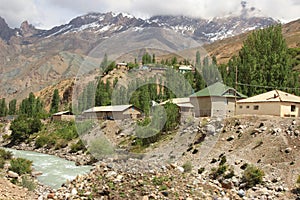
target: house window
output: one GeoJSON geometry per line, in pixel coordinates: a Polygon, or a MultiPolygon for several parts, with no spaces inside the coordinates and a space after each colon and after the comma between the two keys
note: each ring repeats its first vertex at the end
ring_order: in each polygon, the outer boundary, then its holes
{"type": "Polygon", "coordinates": [[[242,109],[244,107],[240,105],[239,108],[242,109]]]}
{"type": "Polygon", "coordinates": [[[251,108],[249,107],[251,106],[246,106],[247,109],[251,108]]]}
{"type": "Polygon", "coordinates": [[[291,105],[291,112],[295,112],[296,110],[296,105],[291,105]]]}
{"type": "Polygon", "coordinates": [[[254,107],[254,110],[258,110],[259,109],[259,105],[254,105],[253,109],[254,107]]]}

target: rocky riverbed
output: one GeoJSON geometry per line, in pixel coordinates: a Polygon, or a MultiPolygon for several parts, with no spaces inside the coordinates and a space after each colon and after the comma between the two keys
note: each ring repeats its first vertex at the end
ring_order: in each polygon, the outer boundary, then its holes
{"type": "MultiPolygon", "coordinates": [[[[95,165],[95,169],[90,174],[77,176],[73,181],[66,183],[56,190],[46,189],[38,191],[38,199],[163,199],[283,199],[296,199],[300,197],[296,184],[296,177],[300,174],[299,151],[300,147],[299,120],[270,117],[248,117],[229,118],[224,121],[218,119],[209,119],[183,124],[177,132],[170,139],[154,145],[148,149],[148,154],[137,159],[116,157],[103,159],[95,165]],[[265,172],[261,183],[247,188],[242,178],[245,164],[251,164],[257,166],[265,172]],[[218,168],[223,156],[226,156],[227,170],[223,176],[212,178],[211,174],[214,168],[218,168]],[[224,178],[232,169],[234,173],[230,177],[224,178]]],[[[74,156],[78,155],[52,151],[51,154],[59,154],[63,157],[74,156]]],[[[79,151],[78,159],[82,156],[79,151]]]]}

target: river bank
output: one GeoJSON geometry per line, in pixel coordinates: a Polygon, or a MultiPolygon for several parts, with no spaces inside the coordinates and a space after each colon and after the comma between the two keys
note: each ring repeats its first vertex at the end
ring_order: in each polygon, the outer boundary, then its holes
{"type": "Polygon", "coordinates": [[[33,170],[30,175],[26,175],[32,187],[27,189],[23,182],[24,175],[20,175],[14,172],[9,170],[9,163],[6,164],[2,172],[3,174],[3,178],[1,178],[3,185],[0,184],[0,191],[2,188],[4,194],[3,199],[11,198],[10,197],[13,192],[14,188],[21,190],[27,191],[27,193],[22,192],[32,198],[21,198],[25,196],[20,195],[20,199],[44,199],[45,195],[55,192],[59,188],[64,184],[75,179],[79,175],[87,174],[92,170],[93,166],[76,166],[75,163],[55,156],[29,151],[9,149],[4,150],[12,152],[14,158],[25,158],[32,161],[32,168],[33,170]],[[17,182],[22,184],[23,187],[20,187],[11,183],[16,181],[13,180],[18,180],[17,182]],[[9,182],[10,184],[6,187],[4,182],[9,182]],[[35,191],[28,191],[33,189],[35,191]],[[6,198],[4,198],[6,194],[6,198]],[[32,197],[35,196],[35,198],[32,197]]]}
{"type": "MultiPolygon", "coordinates": [[[[10,146],[10,148],[17,150],[29,151],[46,154],[56,156],[66,160],[71,161],[76,163],[76,165],[90,165],[96,162],[92,155],[91,155],[86,152],[84,152],[81,150],[75,153],[70,153],[70,148],[67,147],[58,149],[51,149],[44,147],[39,148],[35,148],[33,142],[29,143],[30,144],[23,143],[16,145],[10,146]]],[[[4,145],[5,148],[8,145],[4,145]]]]}

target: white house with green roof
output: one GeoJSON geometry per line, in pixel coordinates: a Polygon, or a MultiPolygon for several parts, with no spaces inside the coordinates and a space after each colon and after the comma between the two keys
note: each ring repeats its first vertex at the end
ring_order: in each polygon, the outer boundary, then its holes
{"type": "Polygon", "coordinates": [[[190,96],[190,101],[194,107],[195,117],[202,117],[225,116],[230,116],[235,114],[236,99],[237,100],[243,99],[248,97],[236,91],[234,88],[227,86],[220,82],[217,82],[195,93],[190,96]]]}

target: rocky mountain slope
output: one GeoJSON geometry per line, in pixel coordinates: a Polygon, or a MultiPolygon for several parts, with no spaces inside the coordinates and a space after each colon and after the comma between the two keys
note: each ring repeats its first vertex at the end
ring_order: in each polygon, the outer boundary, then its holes
{"type": "Polygon", "coordinates": [[[73,19],[67,24],[55,27],[49,30],[40,30],[31,25],[26,21],[21,24],[20,28],[13,29],[8,26],[4,19],[0,18],[0,96],[10,99],[13,98],[21,99],[27,96],[30,91],[36,92],[50,85],[56,84],[63,79],[77,76],[79,68],[83,68],[87,72],[98,67],[106,52],[110,60],[118,59],[124,54],[131,52],[132,54],[129,61],[133,62],[135,57],[140,61],[142,49],[155,49],[155,55],[159,56],[187,49],[199,47],[204,43],[208,43],[220,39],[235,35],[258,28],[262,28],[278,22],[270,18],[252,15],[253,9],[242,8],[240,16],[229,16],[222,18],[216,18],[208,20],[204,19],[198,19],[181,16],[155,16],[148,19],[142,19],[123,13],[90,13],[73,19]]]}
{"type": "MultiPolygon", "coordinates": [[[[183,122],[177,131],[170,133],[168,137],[151,145],[138,155],[121,154],[115,153],[101,160],[90,174],[78,177],[74,180],[65,184],[57,190],[44,193],[43,197],[63,199],[70,197],[76,198],[133,199],[255,199],[293,199],[298,197],[296,182],[297,178],[300,173],[299,166],[299,150],[300,146],[299,139],[299,120],[267,116],[236,116],[231,118],[221,119],[197,119],[183,122]],[[264,172],[262,183],[249,187],[244,178],[245,168],[253,164],[264,172]]],[[[120,122],[106,121],[101,126],[105,124],[104,128],[95,127],[89,134],[94,136],[94,140],[103,135],[118,149],[123,148],[127,140],[131,140],[133,132],[130,128],[132,123],[124,121],[120,122]]]]}

